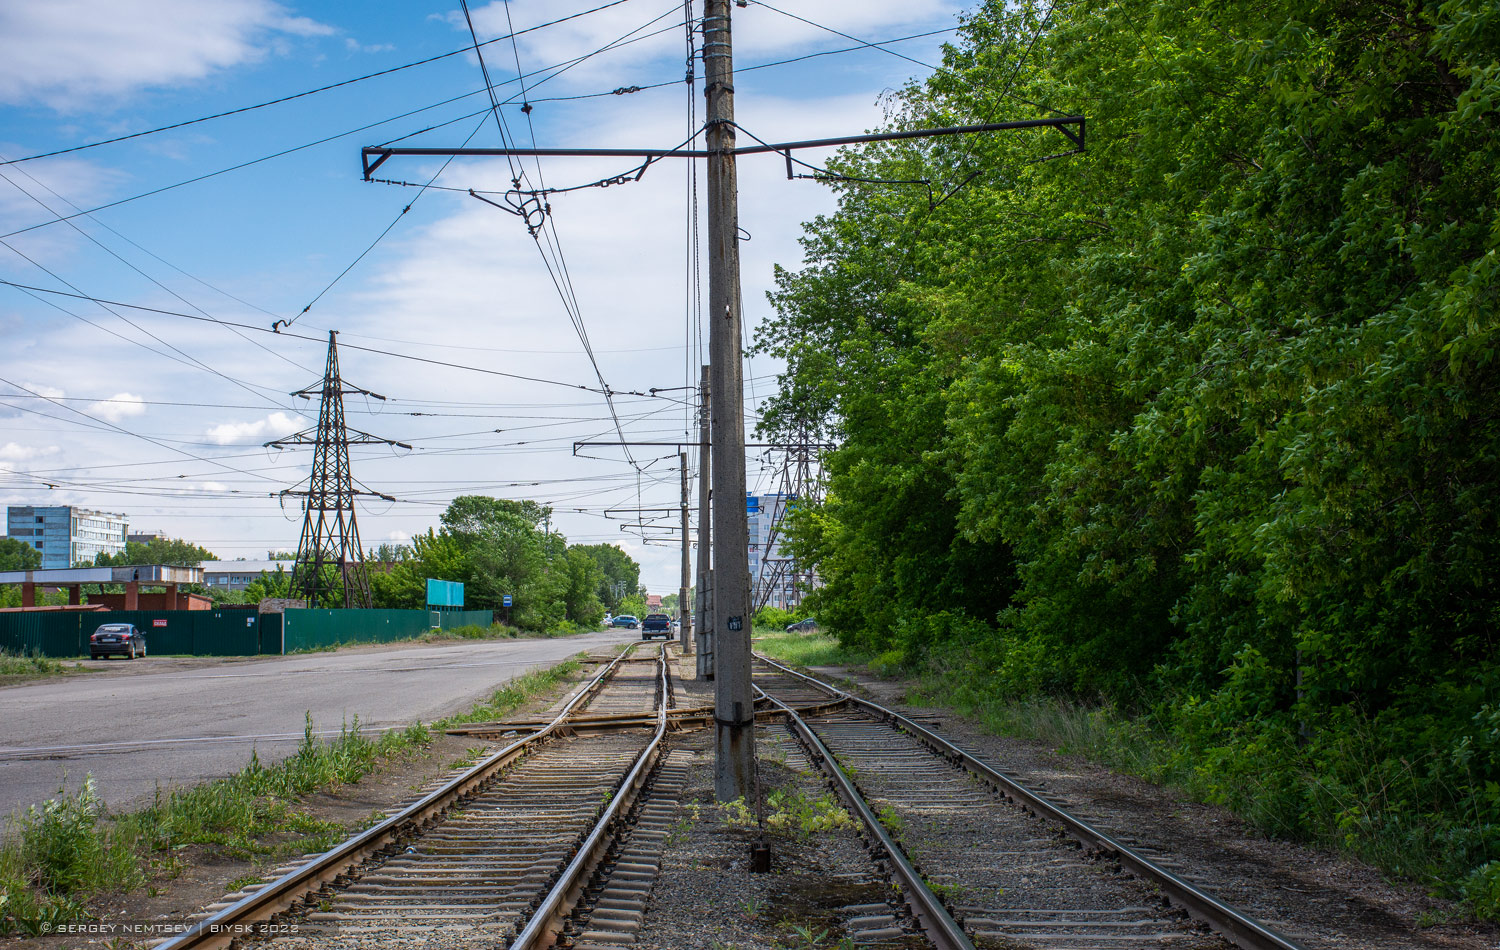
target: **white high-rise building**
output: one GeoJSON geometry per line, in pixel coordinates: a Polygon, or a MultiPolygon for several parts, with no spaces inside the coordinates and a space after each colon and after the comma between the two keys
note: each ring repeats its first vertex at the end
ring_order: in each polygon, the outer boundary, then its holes
{"type": "Polygon", "coordinates": [[[782,546],[785,539],[784,524],[778,532],[777,525],[787,508],[795,506],[796,496],[779,494],[747,495],[747,519],[749,551],[749,568],[752,586],[752,602],[782,609],[791,609],[799,605],[806,589],[816,585],[815,579],[793,562],[782,546]]]}
{"type": "Polygon", "coordinates": [[[7,533],[9,537],[27,543],[41,554],[41,567],[45,569],[68,568],[85,561],[91,564],[99,553],[117,554],[124,552],[129,525],[126,515],[67,506],[9,506],[7,513],[7,533]]]}

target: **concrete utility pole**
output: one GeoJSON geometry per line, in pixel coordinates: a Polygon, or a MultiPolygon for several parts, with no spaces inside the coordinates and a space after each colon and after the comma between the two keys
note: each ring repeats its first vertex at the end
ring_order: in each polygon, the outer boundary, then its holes
{"type": "Polygon", "coordinates": [[[731,0],[705,0],[702,49],[707,101],[707,223],[709,254],[708,316],[710,321],[712,502],[713,522],[715,712],[716,726],[715,792],[718,800],[753,799],[755,766],[753,694],[751,680],[748,549],[745,490],[740,290],[731,25],[731,0]]]}
{"type": "Polygon", "coordinates": [[[710,366],[704,365],[701,369],[699,397],[699,474],[697,564],[697,596],[695,601],[697,653],[697,679],[713,680],[712,622],[711,517],[711,496],[710,483],[711,467],[709,399],[710,395],[710,366]]]}
{"type": "MultiPolygon", "coordinates": [[[[708,207],[711,437],[710,460],[702,465],[712,476],[711,575],[705,585],[700,563],[700,599],[708,614],[699,631],[710,640],[698,656],[711,655],[714,663],[716,736],[715,794],[720,801],[752,797],[754,786],[754,730],[750,660],[751,613],[746,508],[736,166],[737,154],[781,154],[791,178],[793,151],[856,144],[1038,128],[1056,128],[1074,143],[1075,150],[1050,157],[1084,152],[1085,117],[1064,115],[1004,122],[917,129],[735,147],[730,0],[705,0],[702,24],[705,91],[707,99],[706,148],[562,148],[544,147],[454,148],[366,146],[361,151],[365,180],[394,156],[637,157],[648,163],[668,157],[685,160],[707,159],[708,207]]],[[[519,193],[540,206],[543,215],[552,213],[540,190],[519,193]]],[[[534,237],[537,226],[529,213],[523,216],[534,237]]],[[[700,509],[700,523],[710,521],[706,505],[700,509]]],[[[492,204],[486,197],[470,192],[476,199],[492,204]]]]}
{"type": "Polygon", "coordinates": [[[681,552],[679,600],[680,646],[684,654],[691,652],[692,636],[692,615],[688,601],[690,581],[690,558],[688,484],[688,457],[685,451],[679,453],[681,476],[681,552]]]}

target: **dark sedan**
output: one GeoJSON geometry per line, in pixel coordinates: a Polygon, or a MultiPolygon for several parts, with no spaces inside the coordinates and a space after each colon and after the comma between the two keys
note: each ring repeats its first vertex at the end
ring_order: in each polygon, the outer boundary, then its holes
{"type": "Polygon", "coordinates": [[[145,632],[130,623],[109,623],[98,626],[90,637],[89,648],[91,658],[95,659],[116,655],[120,655],[132,660],[138,656],[145,657],[147,652],[145,632]]]}
{"type": "Polygon", "coordinates": [[[820,628],[815,619],[811,617],[789,624],[785,627],[785,631],[789,633],[817,632],[820,628]]]}

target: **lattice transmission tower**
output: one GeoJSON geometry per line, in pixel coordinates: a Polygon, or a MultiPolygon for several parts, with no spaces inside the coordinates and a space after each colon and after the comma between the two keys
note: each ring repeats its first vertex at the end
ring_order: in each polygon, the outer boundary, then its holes
{"type": "Polygon", "coordinates": [[[308,429],[265,443],[266,447],[314,446],[313,464],[306,489],[286,489],[280,495],[303,497],[304,521],[290,584],[290,597],[304,599],[314,608],[341,594],[344,607],[371,607],[370,585],[358,532],[354,500],[358,496],[372,496],[394,501],[393,497],[358,486],[350,471],[349,450],[350,445],[384,444],[410,449],[409,445],[346,427],[342,397],[346,395],[362,395],[382,401],[386,397],[346,383],[340,377],[335,331],[330,331],[326,367],[321,383],[290,394],[304,399],[321,398],[317,428],[308,429]]]}
{"type": "MultiPolygon", "coordinates": [[[[805,426],[797,434],[796,440],[785,445],[777,479],[776,494],[778,501],[758,569],[752,583],[752,612],[767,605],[779,590],[785,595],[790,587],[798,603],[805,593],[818,586],[818,578],[812,569],[799,563],[792,557],[771,557],[786,534],[786,517],[799,504],[817,505],[822,500],[825,486],[821,451],[827,445],[815,439],[805,426]]],[[[783,597],[787,607],[794,606],[790,599],[783,597]]]]}

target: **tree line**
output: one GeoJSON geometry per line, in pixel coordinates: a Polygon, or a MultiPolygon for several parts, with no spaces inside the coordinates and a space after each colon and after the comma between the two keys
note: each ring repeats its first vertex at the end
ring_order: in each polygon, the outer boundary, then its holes
{"type": "Polygon", "coordinates": [[[762,433],[836,438],[825,503],[795,511],[789,546],[827,581],[807,607],[846,642],[901,662],[965,668],[994,697],[1064,696],[1112,706],[1165,734],[1206,798],[1236,806],[1268,830],[1338,843],[1500,914],[1500,668],[1496,662],[1500,400],[1496,364],[1500,298],[1500,6],[1478,0],[1334,5],[1293,0],[1251,5],[1116,0],[1095,4],[986,3],[964,20],[938,71],[885,99],[891,128],[946,126],[1067,113],[1087,115],[1087,151],[1052,130],[904,141],[846,149],[827,167],[839,210],[806,224],[801,268],[781,270],[755,347],[788,363],[762,433]]]}
{"type": "MultiPolygon", "coordinates": [[[[507,622],[523,630],[547,631],[598,627],[607,611],[645,613],[644,589],[639,584],[640,565],[615,544],[570,545],[561,533],[543,528],[550,522],[550,509],[533,501],[461,495],[442,514],[438,526],[402,545],[383,545],[366,555],[374,608],[420,609],[426,606],[427,578],[462,582],[465,586],[465,609],[505,611],[507,622]],[[512,606],[506,611],[504,596],[512,596],[512,606]]],[[[182,540],[160,538],[147,542],[129,542],[120,554],[100,553],[91,567],[147,564],[191,566],[218,559],[206,549],[182,540]]],[[[183,585],[183,591],[208,594],[217,603],[259,603],[262,599],[290,597],[290,572],[281,571],[253,580],[243,592],[202,585],[183,585]]],[[[0,570],[29,569],[39,565],[39,554],[24,542],[0,538],[0,570]]],[[[0,591],[0,606],[20,605],[19,587],[0,591]]],[[[38,603],[63,602],[65,594],[39,594],[38,603]]],[[[124,590],[121,585],[100,585],[99,592],[124,590]]],[[[341,600],[316,606],[343,606],[341,600]]],[[[270,552],[290,560],[295,554],[270,552]]]]}

